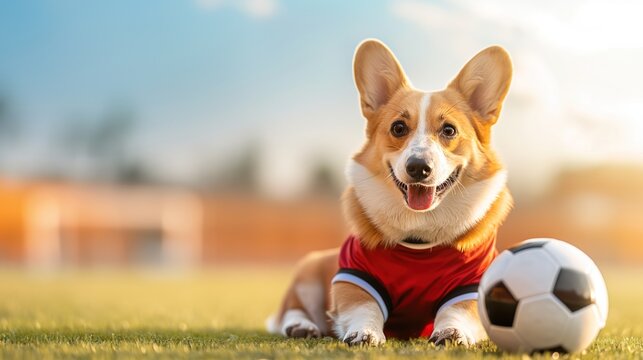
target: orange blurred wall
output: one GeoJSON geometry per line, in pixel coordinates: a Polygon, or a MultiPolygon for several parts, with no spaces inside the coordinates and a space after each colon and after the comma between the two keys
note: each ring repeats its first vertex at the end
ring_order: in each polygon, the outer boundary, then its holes
{"type": "Polygon", "coordinates": [[[4,182],[0,180],[0,262],[4,263],[15,264],[19,263],[24,259],[25,253],[25,231],[26,227],[25,220],[25,207],[27,203],[26,198],[29,192],[28,188],[4,182]]]}

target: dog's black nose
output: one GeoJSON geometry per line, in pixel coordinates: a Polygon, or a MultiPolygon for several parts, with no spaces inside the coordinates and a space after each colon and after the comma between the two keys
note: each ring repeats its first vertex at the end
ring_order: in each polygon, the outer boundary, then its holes
{"type": "Polygon", "coordinates": [[[431,168],[428,163],[424,159],[412,156],[406,161],[406,169],[407,173],[413,180],[417,181],[421,181],[425,179],[429,176],[431,172],[431,168]]]}

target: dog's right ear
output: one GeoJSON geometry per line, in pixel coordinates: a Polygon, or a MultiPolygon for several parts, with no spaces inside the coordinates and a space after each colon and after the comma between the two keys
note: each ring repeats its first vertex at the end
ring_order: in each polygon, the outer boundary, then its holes
{"type": "Polygon", "coordinates": [[[383,105],[387,103],[396,91],[403,87],[408,87],[409,83],[403,70],[396,58],[387,46],[378,40],[370,39],[362,42],[357,49],[354,58],[354,76],[356,85],[360,95],[360,102],[363,115],[368,119],[383,105]]]}

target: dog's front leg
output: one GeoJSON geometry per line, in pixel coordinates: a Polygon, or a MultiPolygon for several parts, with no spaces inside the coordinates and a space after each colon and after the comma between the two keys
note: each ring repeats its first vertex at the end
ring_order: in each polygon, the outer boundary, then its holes
{"type": "Polygon", "coordinates": [[[333,307],[329,315],[333,318],[335,332],[338,338],[350,345],[371,345],[376,346],[385,342],[385,336],[383,332],[384,320],[384,316],[378,304],[371,295],[357,286],[350,283],[342,282],[333,283],[332,290],[333,307]]]}
{"type": "Polygon", "coordinates": [[[477,300],[465,300],[439,309],[434,322],[434,330],[429,340],[439,345],[445,344],[446,342],[450,342],[466,346],[470,346],[486,338],[486,333],[481,323],[478,312],[477,304],[477,300]]]}

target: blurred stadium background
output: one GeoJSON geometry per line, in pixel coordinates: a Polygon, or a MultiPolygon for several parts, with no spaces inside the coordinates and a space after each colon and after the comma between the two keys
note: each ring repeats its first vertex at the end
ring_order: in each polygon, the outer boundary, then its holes
{"type": "Polygon", "coordinates": [[[470,57],[489,44],[501,44],[511,52],[515,65],[514,81],[495,134],[495,145],[507,164],[517,205],[499,234],[501,248],[530,237],[555,237],[574,243],[601,263],[640,264],[643,259],[643,115],[643,70],[643,23],[636,18],[642,9],[636,2],[546,1],[533,6],[501,0],[481,1],[304,2],[271,0],[188,0],[163,2],[20,1],[0,3],[0,263],[1,267],[36,269],[167,267],[181,269],[236,264],[290,264],[307,251],[338,246],[347,235],[338,199],[344,185],[343,163],[361,145],[363,121],[352,81],[351,60],[355,46],[366,37],[379,37],[394,50],[415,85],[425,89],[441,89],[470,57]]]}

